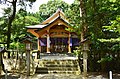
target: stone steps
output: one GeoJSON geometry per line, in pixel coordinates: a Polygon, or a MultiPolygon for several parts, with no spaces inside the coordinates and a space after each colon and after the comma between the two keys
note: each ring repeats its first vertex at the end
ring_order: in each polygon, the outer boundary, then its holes
{"type": "Polygon", "coordinates": [[[36,68],[36,72],[34,73],[45,74],[80,74],[80,71],[77,60],[39,60],[38,62],[38,66],[36,68]]]}
{"type": "Polygon", "coordinates": [[[40,67],[36,69],[43,70],[45,69],[50,70],[54,70],[52,71],[57,70],[61,71],[60,70],[70,71],[74,71],[72,70],[77,71],[78,71],[78,68],[76,67],[70,68],[72,67],[40,67]]]}
{"type": "Polygon", "coordinates": [[[60,65],[56,64],[45,64],[44,67],[77,67],[79,65],[69,64],[65,64],[61,65],[60,63],[60,65]]]}
{"type": "Polygon", "coordinates": [[[51,69],[53,70],[46,68],[37,68],[36,73],[41,74],[78,74],[79,73],[78,69],[76,70],[66,70],[62,69],[64,70],[60,69],[51,69]]]}

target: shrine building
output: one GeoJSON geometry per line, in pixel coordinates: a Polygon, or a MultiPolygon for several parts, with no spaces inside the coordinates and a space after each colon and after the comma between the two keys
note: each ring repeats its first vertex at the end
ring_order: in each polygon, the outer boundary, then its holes
{"type": "Polygon", "coordinates": [[[67,29],[72,29],[72,28],[69,23],[69,22],[66,18],[64,13],[63,13],[61,9],[58,9],[54,14],[40,24],[38,25],[26,26],[27,30],[27,32],[29,32],[38,38],[37,47],[38,45],[38,51],[42,52],[43,53],[69,53],[74,52],[72,51],[76,48],[75,47],[79,45],[79,40],[77,34],[73,32],[71,32],[67,29]]]}

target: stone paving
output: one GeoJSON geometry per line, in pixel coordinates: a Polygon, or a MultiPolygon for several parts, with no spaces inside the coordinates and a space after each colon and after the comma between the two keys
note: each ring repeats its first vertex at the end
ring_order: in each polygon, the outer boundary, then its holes
{"type": "Polygon", "coordinates": [[[40,60],[44,59],[45,60],[63,60],[70,59],[75,60],[79,58],[77,57],[72,55],[62,54],[45,54],[47,55],[42,55],[40,56],[40,60]]]}
{"type": "MultiPolygon", "coordinates": [[[[91,75],[93,76],[89,76],[86,78],[82,77],[82,75],[78,75],[66,74],[67,75],[61,74],[48,74],[40,75],[42,74],[37,74],[28,78],[31,79],[109,79],[107,78],[106,78],[100,75],[95,76],[91,75]]],[[[21,79],[27,79],[24,77],[20,77],[22,78],[18,78],[21,79]]]]}

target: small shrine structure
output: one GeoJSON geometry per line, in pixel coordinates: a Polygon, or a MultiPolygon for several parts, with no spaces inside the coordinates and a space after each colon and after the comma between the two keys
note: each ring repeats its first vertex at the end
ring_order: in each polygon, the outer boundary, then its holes
{"type": "Polygon", "coordinates": [[[29,32],[38,38],[38,44],[37,42],[38,50],[39,51],[43,53],[45,52],[46,53],[70,53],[74,51],[72,50],[74,50],[77,45],[78,47],[79,41],[78,36],[76,35],[77,34],[68,30],[65,29],[72,29],[72,27],[71,27],[69,22],[66,18],[65,15],[61,9],[58,9],[54,14],[40,24],[39,25],[27,26],[26,25],[27,31],[28,32],[29,32]]]}

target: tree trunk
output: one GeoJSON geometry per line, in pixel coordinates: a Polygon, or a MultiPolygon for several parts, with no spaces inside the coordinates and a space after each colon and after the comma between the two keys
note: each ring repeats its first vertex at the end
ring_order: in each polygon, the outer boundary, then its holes
{"type": "Polygon", "coordinates": [[[3,62],[3,57],[2,56],[3,52],[0,52],[0,66],[5,73],[5,70],[3,62]]]}
{"type": "MultiPolygon", "coordinates": [[[[86,15],[85,2],[84,0],[80,0],[80,10],[81,24],[82,24],[81,27],[82,27],[81,32],[81,42],[85,40],[86,38],[85,37],[87,30],[87,24],[86,15]]],[[[82,51],[83,55],[83,74],[86,78],[87,74],[87,51],[82,51]]],[[[82,49],[86,48],[84,47],[84,45],[85,47],[84,42],[81,47],[81,49],[82,49]]]]}
{"type": "MultiPolygon", "coordinates": [[[[12,23],[15,18],[16,12],[16,6],[17,0],[14,0],[10,3],[12,3],[13,11],[9,18],[8,22],[8,26],[7,37],[7,49],[11,48],[10,47],[10,43],[11,35],[11,29],[12,23]]],[[[8,52],[8,58],[10,58],[10,52],[8,52]]]]}

